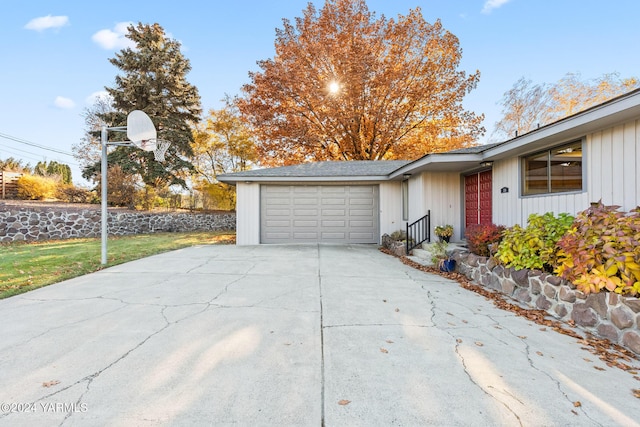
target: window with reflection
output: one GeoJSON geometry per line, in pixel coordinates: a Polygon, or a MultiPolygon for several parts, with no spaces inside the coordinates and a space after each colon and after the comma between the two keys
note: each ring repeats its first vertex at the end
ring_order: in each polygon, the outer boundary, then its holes
{"type": "Polygon", "coordinates": [[[523,159],[523,195],[529,195],[568,192],[582,190],[582,143],[579,141],[571,144],[556,148],[543,152],[528,156],[523,159]]]}

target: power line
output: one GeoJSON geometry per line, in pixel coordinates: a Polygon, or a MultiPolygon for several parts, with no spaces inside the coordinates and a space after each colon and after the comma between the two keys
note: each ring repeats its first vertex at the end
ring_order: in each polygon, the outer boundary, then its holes
{"type": "Polygon", "coordinates": [[[6,134],[0,132],[0,137],[14,141],[20,143],[38,148],[45,150],[50,151],[69,156],[74,157],[72,153],[38,144],[16,137],[6,134]]]}

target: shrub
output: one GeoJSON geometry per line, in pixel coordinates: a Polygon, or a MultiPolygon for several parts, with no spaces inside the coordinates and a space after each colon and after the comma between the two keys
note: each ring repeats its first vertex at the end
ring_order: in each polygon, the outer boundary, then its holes
{"type": "Polygon", "coordinates": [[[24,175],[17,180],[18,189],[18,198],[28,200],[41,200],[49,198],[54,198],[56,193],[57,183],[52,179],[40,176],[24,175]]]}
{"type": "Polygon", "coordinates": [[[65,202],[76,203],[90,203],[96,195],[88,190],[81,188],[75,186],[70,184],[63,184],[58,186],[56,193],[56,197],[60,200],[65,202]]]}
{"type": "Polygon", "coordinates": [[[627,214],[618,211],[619,206],[606,206],[599,202],[578,214],[573,225],[567,234],[558,243],[560,249],[558,265],[555,272],[563,278],[570,281],[580,290],[586,294],[599,292],[603,290],[635,296],[640,294],[640,207],[627,214]]]}
{"type": "Polygon", "coordinates": [[[557,264],[558,250],[557,243],[573,223],[574,218],[566,213],[560,213],[556,218],[553,213],[549,212],[543,215],[531,214],[528,219],[526,228],[516,225],[505,230],[496,255],[499,261],[509,267],[520,269],[537,269],[552,272],[553,266],[557,264]]]}
{"type": "Polygon", "coordinates": [[[477,224],[466,227],[465,235],[469,249],[471,252],[480,256],[489,257],[491,253],[489,245],[498,244],[502,239],[502,234],[505,230],[505,227],[501,225],[489,224],[477,224]]]}

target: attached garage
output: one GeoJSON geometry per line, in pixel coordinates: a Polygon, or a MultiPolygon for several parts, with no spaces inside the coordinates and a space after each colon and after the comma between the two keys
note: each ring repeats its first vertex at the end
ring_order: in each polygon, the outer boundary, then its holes
{"type": "Polygon", "coordinates": [[[307,243],[312,242],[335,243],[379,243],[379,191],[377,185],[262,185],[260,191],[260,243],[307,243]]]}
{"type": "Polygon", "coordinates": [[[237,193],[236,222],[236,241],[238,245],[288,243],[380,244],[381,234],[395,231],[402,225],[393,219],[400,215],[401,206],[397,197],[396,187],[400,187],[402,176],[389,180],[389,174],[410,162],[392,161],[328,161],[245,171],[219,176],[219,180],[236,186],[237,193]]]}

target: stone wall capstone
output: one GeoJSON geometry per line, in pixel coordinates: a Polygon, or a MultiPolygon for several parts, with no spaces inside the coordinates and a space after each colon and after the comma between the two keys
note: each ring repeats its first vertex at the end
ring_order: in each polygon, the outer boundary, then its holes
{"type": "MultiPolygon", "coordinates": [[[[27,241],[92,237],[101,237],[101,211],[97,209],[78,209],[50,208],[31,206],[20,207],[14,206],[0,207],[0,242],[27,241]]],[[[160,232],[221,231],[232,231],[236,229],[235,212],[215,213],[164,213],[109,210],[107,218],[108,234],[114,236],[160,232]]]]}
{"type": "Polygon", "coordinates": [[[587,295],[578,290],[573,284],[556,276],[536,270],[506,268],[497,264],[493,258],[482,257],[465,251],[456,251],[453,256],[458,266],[457,271],[480,285],[498,291],[511,297],[528,307],[544,310],[556,318],[565,321],[571,320],[586,331],[620,345],[640,355],[640,299],[622,296],[614,293],[603,292],[587,295]]]}

